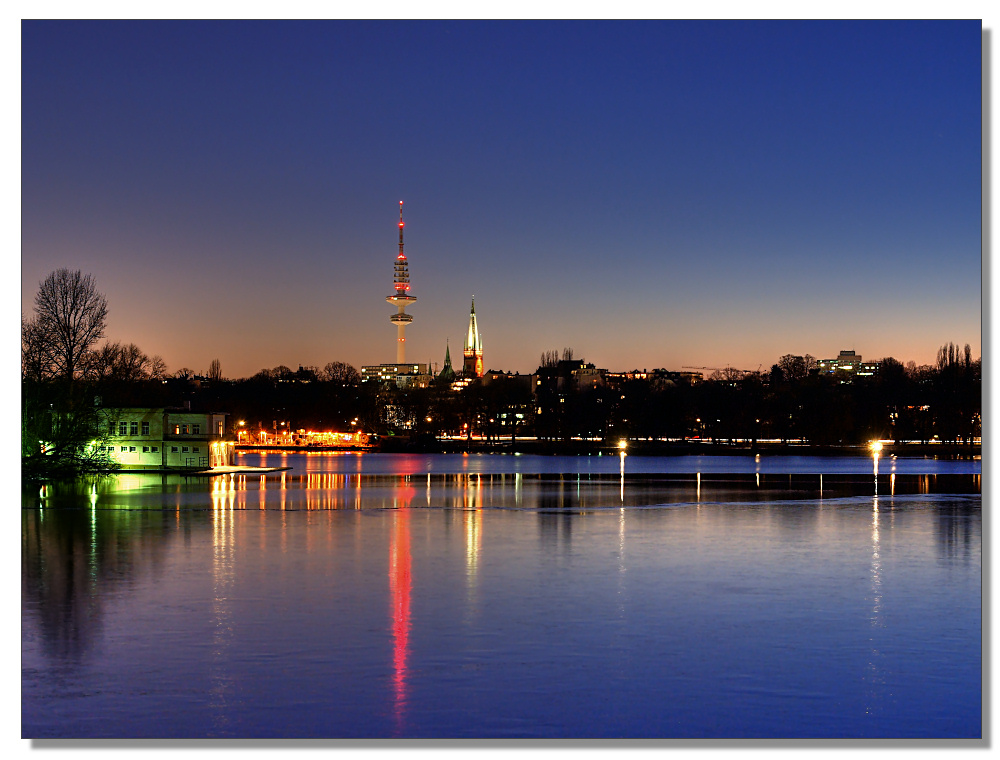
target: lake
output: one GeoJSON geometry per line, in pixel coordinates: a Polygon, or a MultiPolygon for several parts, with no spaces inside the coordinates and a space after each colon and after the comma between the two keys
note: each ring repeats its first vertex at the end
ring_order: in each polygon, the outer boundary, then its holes
{"type": "Polygon", "coordinates": [[[240,455],[242,466],[291,468],[212,476],[128,474],[28,488],[22,492],[22,735],[27,738],[823,738],[979,738],[982,733],[982,509],[980,460],[881,459],[876,487],[871,458],[749,457],[544,457],[270,452],[240,455]]]}

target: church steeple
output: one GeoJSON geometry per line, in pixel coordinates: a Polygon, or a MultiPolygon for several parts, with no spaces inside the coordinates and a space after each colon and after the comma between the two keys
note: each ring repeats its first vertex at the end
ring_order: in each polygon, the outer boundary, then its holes
{"type": "Polygon", "coordinates": [[[450,354],[450,348],[446,340],[446,354],[444,363],[444,367],[437,377],[440,379],[450,382],[455,380],[456,374],[452,366],[450,354]]]}
{"type": "Polygon", "coordinates": [[[482,377],[484,373],[482,340],[479,334],[474,299],[473,295],[470,317],[469,326],[464,348],[463,374],[468,377],[482,377]]]}

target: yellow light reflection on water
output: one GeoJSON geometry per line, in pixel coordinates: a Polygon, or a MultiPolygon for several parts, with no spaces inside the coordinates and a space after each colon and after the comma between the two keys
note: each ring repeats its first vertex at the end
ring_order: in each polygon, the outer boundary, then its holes
{"type": "Polygon", "coordinates": [[[882,613],[882,563],[880,553],[880,536],[879,529],[880,519],[877,494],[873,499],[873,508],[871,538],[871,562],[870,566],[871,594],[870,627],[873,629],[869,638],[871,649],[866,677],[867,685],[867,695],[869,703],[866,707],[866,712],[873,714],[882,702],[885,683],[885,668],[881,661],[881,655],[876,637],[876,630],[885,626],[882,613]]]}
{"type": "Polygon", "coordinates": [[[235,582],[235,552],[233,506],[235,494],[235,480],[231,475],[213,478],[211,495],[213,507],[213,537],[212,578],[213,584],[211,646],[212,659],[207,672],[211,683],[208,709],[221,717],[229,714],[233,688],[232,680],[228,677],[229,651],[232,643],[233,633],[231,601],[232,589],[235,582]]]}

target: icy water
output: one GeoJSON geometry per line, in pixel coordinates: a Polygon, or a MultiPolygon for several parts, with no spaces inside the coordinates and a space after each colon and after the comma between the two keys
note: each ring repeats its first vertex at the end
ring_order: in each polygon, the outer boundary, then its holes
{"type": "Polygon", "coordinates": [[[981,470],[978,462],[897,461],[894,473],[882,461],[877,496],[869,460],[740,460],[686,462],[612,458],[287,454],[243,455],[241,464],[291,467],[288,471],[205,477],[129,475],[31,489],[22,495],[22,733],[24,737],[95,737],[792,738],[978,738],[982,733],[981,470]]]}

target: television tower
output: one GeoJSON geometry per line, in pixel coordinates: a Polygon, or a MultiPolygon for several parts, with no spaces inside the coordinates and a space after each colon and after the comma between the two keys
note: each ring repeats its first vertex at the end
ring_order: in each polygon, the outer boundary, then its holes
{"type": "Polygon", "coordinates": [[[412,322],[413,316],[405,313],[406,307],[412,305],[417,299],[408,293],[410,287],[409,280],[407,259],[404,253],[403,232],[404,227],[403,216],[403,201],[399,201],[399,250],[394,269],[394,294],[386,298],[387,302],[398,308],[398,313],[390,315],[390,319],[397,327],[397,344],[396,361],[397,365],[405,364],[405,331],[406,325],[412,322]]]}

